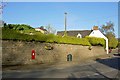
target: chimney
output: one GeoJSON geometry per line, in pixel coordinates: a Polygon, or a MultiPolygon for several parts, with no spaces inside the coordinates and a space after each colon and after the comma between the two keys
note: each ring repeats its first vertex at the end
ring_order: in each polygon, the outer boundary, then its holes
{"type": "Polygon", "coordinates": [[[94,30],[98,30],[98,26],[94,26],[93,29],[94,30]]]}

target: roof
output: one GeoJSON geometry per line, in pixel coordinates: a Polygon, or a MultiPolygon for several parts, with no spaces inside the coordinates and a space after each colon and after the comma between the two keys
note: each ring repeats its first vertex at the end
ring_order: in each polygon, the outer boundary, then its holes
{"type": "MultiPolygon", "coordinates": [[[[87,36],[93,31],[91,30],[70,30],[72,31],[67,31],[67,35],[69,36],[78,37],[76,36],[80,33],[82,36],[83,37],[87,36]]],[[[63,36],[64,35],[64,31],[59,31],[58,30],[57,35],[63,36]]]]}

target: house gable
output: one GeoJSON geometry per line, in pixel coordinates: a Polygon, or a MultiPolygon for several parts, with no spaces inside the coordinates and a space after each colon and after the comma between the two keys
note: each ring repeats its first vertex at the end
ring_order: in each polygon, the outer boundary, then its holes
{"type": "Polygon", "coordinates": [[[95,37],[107,39],[106,38],[99,30],[93,30],[90,34],[89,36],[91,37],[95,37]]]}

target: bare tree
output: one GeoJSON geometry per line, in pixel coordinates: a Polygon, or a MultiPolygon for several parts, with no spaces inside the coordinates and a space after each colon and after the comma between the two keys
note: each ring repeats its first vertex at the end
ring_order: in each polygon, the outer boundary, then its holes
{"type": "Polygon", "coordinates": [[[49,34],[50,33],[55,34],[56,33],[56,29],[55,29],[49,24],[50,25],[46,26],[45,27],[49,34]]]}
{"type": "Polygon", "coordinates": [[[114,23],[110,21],[105,23],[107,24],[106,25],[102,25],[100,30],[101,30],[103,34],[108,35],[106,34],[112,33],[114,36],[114,23]]]}
{"type": "Polygon", "coordinates": [[[4,13],[3,12],[3,8],[7,6],[6,5],[9,3],[1,1],[0,4],[0,14],[4,13]]]}

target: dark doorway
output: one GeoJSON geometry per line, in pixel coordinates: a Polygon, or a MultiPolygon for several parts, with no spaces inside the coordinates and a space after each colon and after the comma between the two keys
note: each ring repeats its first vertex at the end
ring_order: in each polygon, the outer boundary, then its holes
{"type": "Polygon", "coordinates": [[[67,61],[72,61],[72,56],[73,55],[69,54],[67,56],[67,61]]]}

